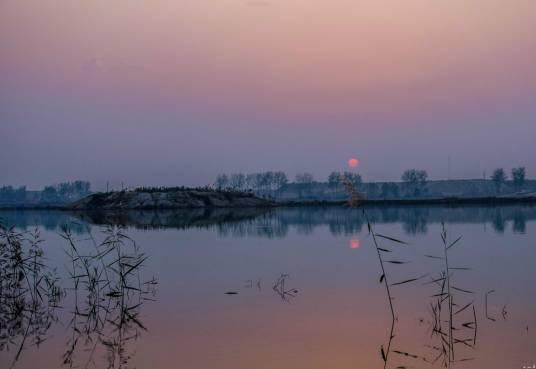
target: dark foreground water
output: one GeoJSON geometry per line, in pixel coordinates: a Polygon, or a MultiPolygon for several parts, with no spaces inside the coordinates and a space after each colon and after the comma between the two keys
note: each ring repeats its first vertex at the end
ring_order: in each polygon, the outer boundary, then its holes
{"type": "Polygon", "coordinates": [[[416,368],[441,367],[515,369],[530,367],[536,362],[536,207],[394,207],[365,209],[379,244],[375,247],[363,211],[340,208],[296,208],[267,211],[233,211],[133,212],[125,214],[70,214],[58,212],[0,212],[3,223],[16,228],[2,236],[2,288],[0,292],[0,368],[47,369],[66,367],[97,368],[284,369],[416,368]],[[36,227],[43,242],[31,244],[36,227]],[[445,246],[442,239],[443,223],[446,234],[445,246]],[[381,236],[406,241],[406,245],[381,236]],[[20,251],[15,250],[17,239],[21,244],[20,251]],[[392,312],[387,294],[392,296],[392,312]],[[461,239],[445,251],[461,235],[461,239]]]}

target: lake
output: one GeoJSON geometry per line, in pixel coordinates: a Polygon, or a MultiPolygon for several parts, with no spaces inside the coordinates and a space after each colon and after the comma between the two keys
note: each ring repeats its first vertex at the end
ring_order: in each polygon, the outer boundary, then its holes
{"type": "Polygon", "coordinates": [[[536,273],[536,206],[476,207],[405,206],[352,209],[341,207],[307,207],[239,210],[141,211],[122,213],[71,213],[55,211],[1,211],[2,224],[15,227],[2,233],[2,278],[0,296],[0,368],[47,369],[66,367],[99,368],[281,369],[421,368],[437,367],[517,369],[536,363],[536,273]]]}

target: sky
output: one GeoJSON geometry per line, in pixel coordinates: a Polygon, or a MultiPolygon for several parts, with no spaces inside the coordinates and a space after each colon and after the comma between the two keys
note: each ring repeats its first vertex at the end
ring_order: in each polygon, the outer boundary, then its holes
{"type": "Polygon", "coordinates": [[[212,183],[218,173],[285,170],[291,178],[298,172],[310,171],[320,181],[332,170],[348,170],[347,159],[359,158],[358,170],[366,181],[397,180],[406,168],[426,169],[431,179],[449,178],[449,155],[451,178],[481,178],[497,167],[526,166],[528,177],[536,177],[536,2],[532,0],[402,0],[49,0],[0,0],[0,183],[34,188],[67,180],[86,179],[102,190],[108,180],[113,185],[201,185],[212,183]]]}

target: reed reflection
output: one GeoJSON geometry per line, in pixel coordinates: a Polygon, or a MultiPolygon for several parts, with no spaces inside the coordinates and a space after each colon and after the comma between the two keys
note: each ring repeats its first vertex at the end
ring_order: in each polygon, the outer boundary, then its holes
{"type": "Polygon", "coordinates": [[[41,244],[43,241],[37,229],[31,232],[22,232],[0,225],[0,351],[10,351],[14,352],[10,368],[14,366],[28,346],[39,346],[46,338],[50,326],[58,321],[56,311],[65,294],[60,286],[55,271],[48,267],[41,244]]]}
{"type": "Polygon", "coordinates": [[[126,235],[121,227],[108,227],[103,232],[105,239],[98,244],[89,231],[89,240],[93,247],[93,252],[81,251],[80,246],[69,228],[64,227],[62,234],[69,246],[66,251],[71,261],[69,272],[74,296],[74,307],[69,325],[72,333],[63,356],[63,365],[72,368],[83,362],[85,367],[101,367],[101,363],[95,360],[95,353],[106,351],[106,368],[127,368],[134,354],[134,343],[146,328],[140,318],[140,312],[145,301],[149,300],[153,301],[156,295],[156,278],[144,280],[140,272],[147,257],[142,253],[134,240],[126,235]],[[82,356],[79,363],[76,355],[82,356]]]}
{"type": "MultiPolygon", "coordinates": [[[[453,265],[449,258],[450,254],[460,247],[462,237],[451,240],[443,223],[441,235],[442,250],[424,256],[429,259],[439,263],[439,273],[432,272],[419,276],[410,276],[398,282],[390,282],[391,274],[388,264],[400,266],[409,262],[409,260],[394,259],[390,256],[396,246],[409,246],[406,242],[375,232],[373,225],[368,221],[367,226],[377,253],[380,266],[380,284],[384,285],[389,309],[391,322],[386,343],[380,346],[380,352],[383,362],[383,367],[409,368],[419,363],[437,364],[445,368],[451,368],[475,360],[479,322],[475,301],[477,293],[465,287],[462,273],[472,270],[468,265],[453,265]],[[397,288],[403,285],[411,285],[421,288],[433,287],[428,301],[421,302],[428,307],[429,319],[420,318],[418,322],[426,324],[426,331],[429,341],[423,342],[422,347],[415,347],[411,350],[402,349],[406,344],[401,340],[395,341],[400,334],[397,330],[399,322],[409,318],[398,313],[394,303],[397,288]],[[379,241],[388,241],[393,247],[385,246],[379,241]]],[[[484,318],[496,322],[488,313],[488,296],[496,291],[492,290],[482,294],[484,298],[484,318]]],[[[501,313],[504,321],[506,321],[508,313],[504,304],[501,313]]]]}
{"type": "Polygon", "coordinates": [[[38,347],[47,339],[51,327],[57,324],[63,324],[58,309],[72,311],[68,325],[71,331],[61,362],[65,367],[126,368],[133,357],[134,343],[146,328],[139,315],[145,301],[156,299],[156,278],[144,279],[141,271],[147,259],[133,240],[125,234],[123,228],[110,226],[102,231],[104,238],[99,244],[93,236],[89,228],[83,228],[77,223],[74,228],[64,225],[61,236],[67,243],[66,253],[69,260],[69,286],[65,287],[55,270],[49,267],[42,245],[43,241],[37,229],[33,231],[20,231],[0,226],[0,351],[13,352],[11,368],[16,367],[26,348],[33,346],[38,347]],[[76,238],[82,228],[86,230],[84,238],[76,238]],[[102,356],[106,358],[103,365],[102,356]]]}

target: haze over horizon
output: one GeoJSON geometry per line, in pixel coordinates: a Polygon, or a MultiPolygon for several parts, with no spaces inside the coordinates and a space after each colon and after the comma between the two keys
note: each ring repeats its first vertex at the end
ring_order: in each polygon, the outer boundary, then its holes
{"type": "Polygon", "coordinates": [[[0,3],[0,184],[25,185],[32,189],[67,180],[86,179],[102,190],[107,180],[116,185],[203,185],[212,183],[218,173],[282,170],[292,176],[298,172],[312,172],[320,181],[332,170],[347,170],[347,160],[355,156],[361,161],[356,169],[366,181],[397,180],[406,168],[426,169],[431,179],[448,178],[448,157],[451,156],[451,178],[478,178],[498,167],[526,166],[528,179],[536,177],[536,2],[528,0],[425,1],[411,0],[401,2],[345,0],[264,0],[174,0],[124,0],[76,2],[64,0],[5,0],[0,3]]]}

